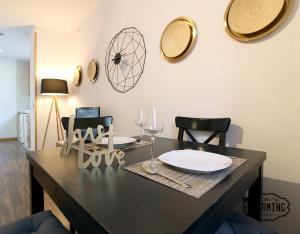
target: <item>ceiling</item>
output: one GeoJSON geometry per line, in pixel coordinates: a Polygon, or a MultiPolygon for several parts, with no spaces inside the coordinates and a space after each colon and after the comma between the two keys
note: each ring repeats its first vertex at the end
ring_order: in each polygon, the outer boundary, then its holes
{"type": "Polygon", "coordinates": [[[0,0],[0,27],[12,27],[28,25],[34,25],[53,31],[61,33],[66,33],[73,29],[82,18],[95,7],[95,5],[102,0],[25,0],[0,0]]]}
{"type": "Polygon", "coordinates": [[[64,34],[67,33],[75,27],[83,17],[91,11],[101,0],[22,0],[0,0],[0,33],[4,33],[6,35],[0,37],[0,57],[7,57],[17,59],[28,59],[30,56],[30,35],[28,26],[33,25],[52,31],[64,34]]]}
{"type": "Polygon", "coordinates": [[[5,35],[0,35],[0,57],[10,58],[24,60],[28,60],[30,57],[30,50],[31,46],[30,39],[30,27],[13,27],[11,28],[0,28],[0,33],[2,33],[5,35]]]}

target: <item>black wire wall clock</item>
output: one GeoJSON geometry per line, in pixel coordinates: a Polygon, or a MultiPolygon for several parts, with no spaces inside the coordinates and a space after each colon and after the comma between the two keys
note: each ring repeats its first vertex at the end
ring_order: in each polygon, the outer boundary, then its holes
{"type": "Polygon", "coordinates": [[[105,65],[105,72],[108,79],[113,88],[118,92],[125,93],[130,90],[133,89],[139,80],[144,70],[146,55],[146,50],[144,38],[142,34],[134,26],[129,28],[125,28],[115,35],[109,44],[106,52],[105,65]]]}

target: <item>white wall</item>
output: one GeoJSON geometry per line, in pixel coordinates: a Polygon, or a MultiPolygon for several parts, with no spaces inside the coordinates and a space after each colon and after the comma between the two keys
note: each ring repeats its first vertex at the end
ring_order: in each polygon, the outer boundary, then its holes
{"type": "Polygon", "coordinates": [[[1,85],[0,86],[0,138],[13,138],[17,137],[17,118],[16,85],[16,60],[13,59],[3,58],[0,57],[0,81],[1,85]]]}
{"type": "MultiPolygon", "coordinates": [[[[71,77],[70,72],[72,70],[67,60],[68,58],[68,43],[66,35],[51,31],[41,28],[36,28],[37,33],[36,52],[37,50],[36,59],[37,67],[36,65],[37,85],[36,83],[37,96],[38,96],[36,104],[37,118],[37,147],[39,150],[42,146],[48,116],[52,100],[50,96],[44,96],[40,95],[40,83],[41,79],[46,78],[54,78],[67,79],[71,77]]],[[[53,108],[45,146],[47,148],[51,147],[55,147],[55,143],[57,140],[56,130],[55,113],[53,108]]],[[[66,104],[68,98],[64,97],[58,97],[59,107],[62,116],[68,116],[70,111],[69,110],[70,105],[66,104]]]]}
{"type": "MultiPolygon", "coordinates": [[[[232,126],[228,134],[228,144],[233,146],[266,151],[268,155],[264,175],[300,183],[300,148],[298,147],[300,138],[300,92],[300,33],[299,29],[300,14],[297,10],[299,1],[295,1],[294,9],[286,23],[277,32],[262,40],[248,44],[236,42],[226,34],[223,27],[223,17],[228,1],[206,1],[192,0],[188,1],[176,0],[152,1],[126,0],[120,0],[102,1],[70,34],[63,37],[63,41],[51,40],[43,36],[45,51],[39,51],[43,58],[52,62],[58,67],[63,65],[71,69],[78,64],[82,65],[85,73],[89,60],[96,57],[100,62],[101,71],[99,80],[94,84],[90,84],[85,75],[80,88],[70,87],[73,95],[69,98],[68,107],[101,105],[102,113],[113,115],[117,133],[123,135],[131,135],[139,133],[133,121],[136,108],[156,105],[160,109],[164,117],[166,126],[163,136],[175,138],[177,133],[174,122],[175,116],[179,115],[199,117],[221,117],[228,116],[232,118],[232,126]],[[112,37],[124,27],[136,26],[145,37],[147,56],[144,74],[134,89],[125,94],[121,94],[113,90],[105,76],[104,67],[105,52],[112,37]],[[159,50],[159,40],[164,27],[173,19],[179,16],[188,16],[196,22],[199,34],[198,41],[192,53],[181,62],[172,65],[161,58],[159,50]]],[[[39,58],[40,63],[49,63],[39,58]]],[[[45,122],[44,117],[40,122],[45,122]]]]}
{"type": "Polygon", "coordinates": [[[17,92],[16,90],[17,100],[17,109],[18,111],[23,110],[29,110],[30,108],[30,95],[29,91],[30,73],[30,64],[28,59],[28,61],[24,60],[17,60],[16,63],[16,84],[17,92]]]}

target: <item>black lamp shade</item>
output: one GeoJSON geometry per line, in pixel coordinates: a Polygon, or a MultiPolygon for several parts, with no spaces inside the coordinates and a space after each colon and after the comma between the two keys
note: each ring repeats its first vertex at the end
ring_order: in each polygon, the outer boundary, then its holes
{"type": "Polygon", "coordinates": [[[41,94],[44,95],[67,95],[68,93],[68,87],[67,82],[66,80],[58,79],[50,79],[46,78],[48,79],[42,79],[41,82],[41,94]]]}

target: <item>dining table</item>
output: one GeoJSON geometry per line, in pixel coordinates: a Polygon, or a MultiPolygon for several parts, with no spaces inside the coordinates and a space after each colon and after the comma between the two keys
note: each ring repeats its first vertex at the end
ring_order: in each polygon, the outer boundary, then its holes
{"type": "Polygon", "coordinates": [[[263,164],[266,159],[266,152],[259,151],[184,141],[160,137],[155,140],[154,151],[157,156],[173,150],[190,149],[215,153],[228,156],[246,158],[246,162],[199,198],[193,197],[126,170],[122,167],[151,159],[150,145],[131,149],[125,151],[125,166],[114,163],[110,166],[101,165],[97,168],[78,169],[77,151],[73,149],[67,158],[60,157],[60,147],[57,148],[27,152],[27,158],[29,162],[30,182],[31,214],[44,211],[44,190],[48,194],[70,223],[70,224],[79,234],[118,233],[126,234],[133,233],[190,233],[207,234],[214,233],[235,208],[248,191],[248,215],[258,220],[260,216],[260,206],[263,175],[263,164]]]}

